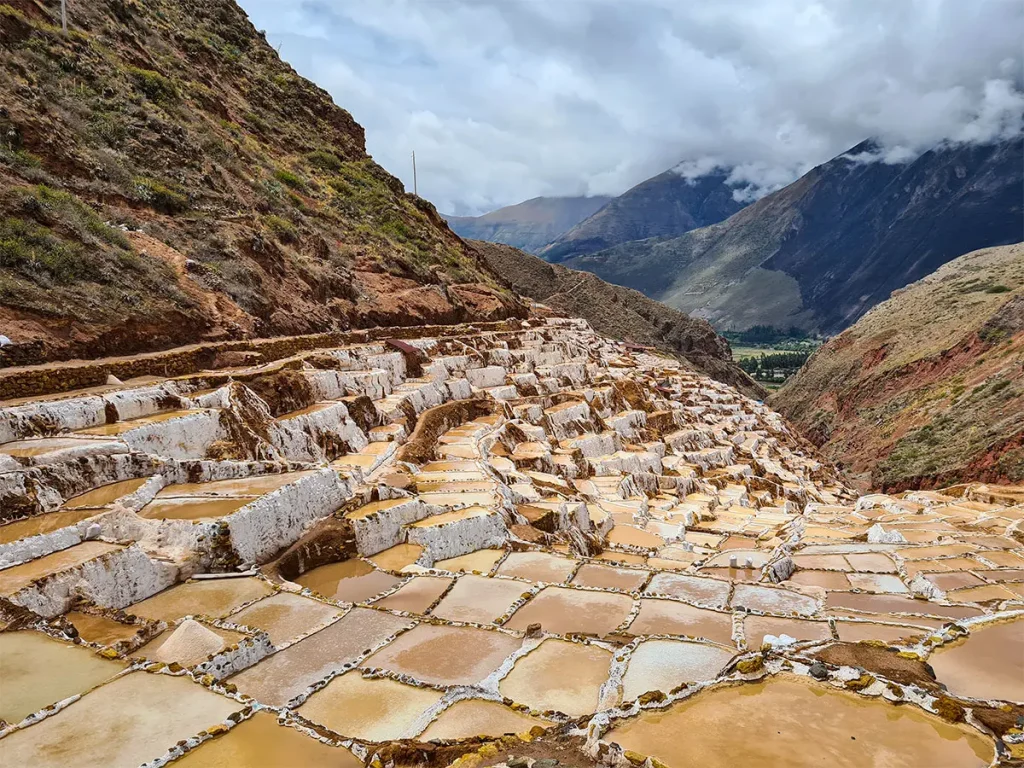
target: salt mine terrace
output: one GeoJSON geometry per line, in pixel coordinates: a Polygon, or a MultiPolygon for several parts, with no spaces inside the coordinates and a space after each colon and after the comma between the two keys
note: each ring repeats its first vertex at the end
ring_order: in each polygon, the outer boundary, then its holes
{"type": "Polygon", "coordinates": [[[49,365],[45,377],[17,373],[8,381],[60,383],[0,409],[0,765],[239,765],[298,760],[305,766],[416,761],[441,748],[468,768],[511,746],[570,738],[590,761],[616,766],[799,765],[987,766],[1024,758],[1024,489],[971,484],[942,490],[858,496],[771,409],[665,358],[597,336],[583,321],[551,319],[519,324],[387,331],[407,344],[322,337],[276,348],[262,363],[202,370],[193,351],[89,364],[49,365]],[[96,386],[94,371],[145,374],[146,380],[96,386]],[[177,360],[184,372],[153,377],[149,359],[177,360]]]}

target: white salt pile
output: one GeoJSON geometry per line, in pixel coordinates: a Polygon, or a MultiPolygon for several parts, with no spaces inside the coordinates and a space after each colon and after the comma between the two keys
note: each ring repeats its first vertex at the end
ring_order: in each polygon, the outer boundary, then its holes
{"type": "Polygon", "coordinates": [[[224,646],[224,640],[213,631],[193,619],[185,619],[160,646],[153,655],[156,660],[167,663],[177,662],[186,666],[198,663],[204,660],[210,655],[219,652],[224,646]]]}

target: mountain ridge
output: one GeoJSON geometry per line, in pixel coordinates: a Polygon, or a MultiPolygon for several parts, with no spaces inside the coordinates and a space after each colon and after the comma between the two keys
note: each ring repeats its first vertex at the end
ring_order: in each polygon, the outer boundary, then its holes
{"type": "Polygon", "coordinates": [[[876,147],[867,141],[815,168],[790,185],[764,197],[720,223],[673,238],[656,238],[626,244],[568,261],[568,266],[593,272],[608,281],[632,287],[685,312],[703,317],[724,330],[741,330],[754,325],[795,326],[808,330],[834,334],[851,323],[892,291],[931,272],[945,262],[975,248],[1018,241],[1024,201],[1024,147],[1020,137],[992,144],[939,147],[902,166],[850,159],[876,147]]]}

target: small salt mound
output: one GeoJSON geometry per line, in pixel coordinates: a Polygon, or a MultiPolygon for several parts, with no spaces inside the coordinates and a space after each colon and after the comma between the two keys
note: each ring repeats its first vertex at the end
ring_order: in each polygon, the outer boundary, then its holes
{"type": "Polygon", "coordinates": [[[179,625],[165,642],[154,653],[155,660],[167,663],[177,662],[187,666],[204,660],[210,655],[219,652],[224,646],[224,640],[213,631],[193,619],[187,619],[179,625]]]}

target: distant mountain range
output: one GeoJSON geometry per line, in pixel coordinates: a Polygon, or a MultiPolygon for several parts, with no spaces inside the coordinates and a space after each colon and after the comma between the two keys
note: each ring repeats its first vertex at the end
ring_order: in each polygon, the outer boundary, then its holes
{"type": "Polygon", "coordinates": [[[588,197],[538,197],[479,216],[472,217],[444,216],[452,230],[465,239],[481,240],[509,245],[529,252],[535,253],[609,202],[612,198],[605,196],[588,197]]]}
{"type": "MultiPolygon", "coordinates": [[[[569,259],[565,266],[591,271],[609,282],[634,288],[688,314],[703,317],[722,330],[743,329],[762,324],[832,333],[847,327],[893,291],[923,277],[958,255],[983,247],[1021,241],[1024,210],[1024,142],[1019,138],[989,145],[940,146],[903,165],[878,161],[879,147],[868,141],[816,168],[787,187],[766,196],[721,222],[677,236],[634,240],[598,252],[569,259]]],[[[571,239],[571,231],[542,253],[549,258],[571,239]]],[[[617,199],[572,231],[581,231],[622,198],[617,199]]]]}
{"type": "Polygon", "coordinates": [[[560,262],[573,257],[592,253],[627,242],[653,237],[680,235],[697,228],[720,222],[743,208],[745,204],[734,198],[735,188],[727,184],[728,172],[718,169],[711,173],[690,179],[675,170],[668,170],[635,186],[609,202],[587,218],[566,231],[539,252],[543,259],[553,262],[560,262]]]}

